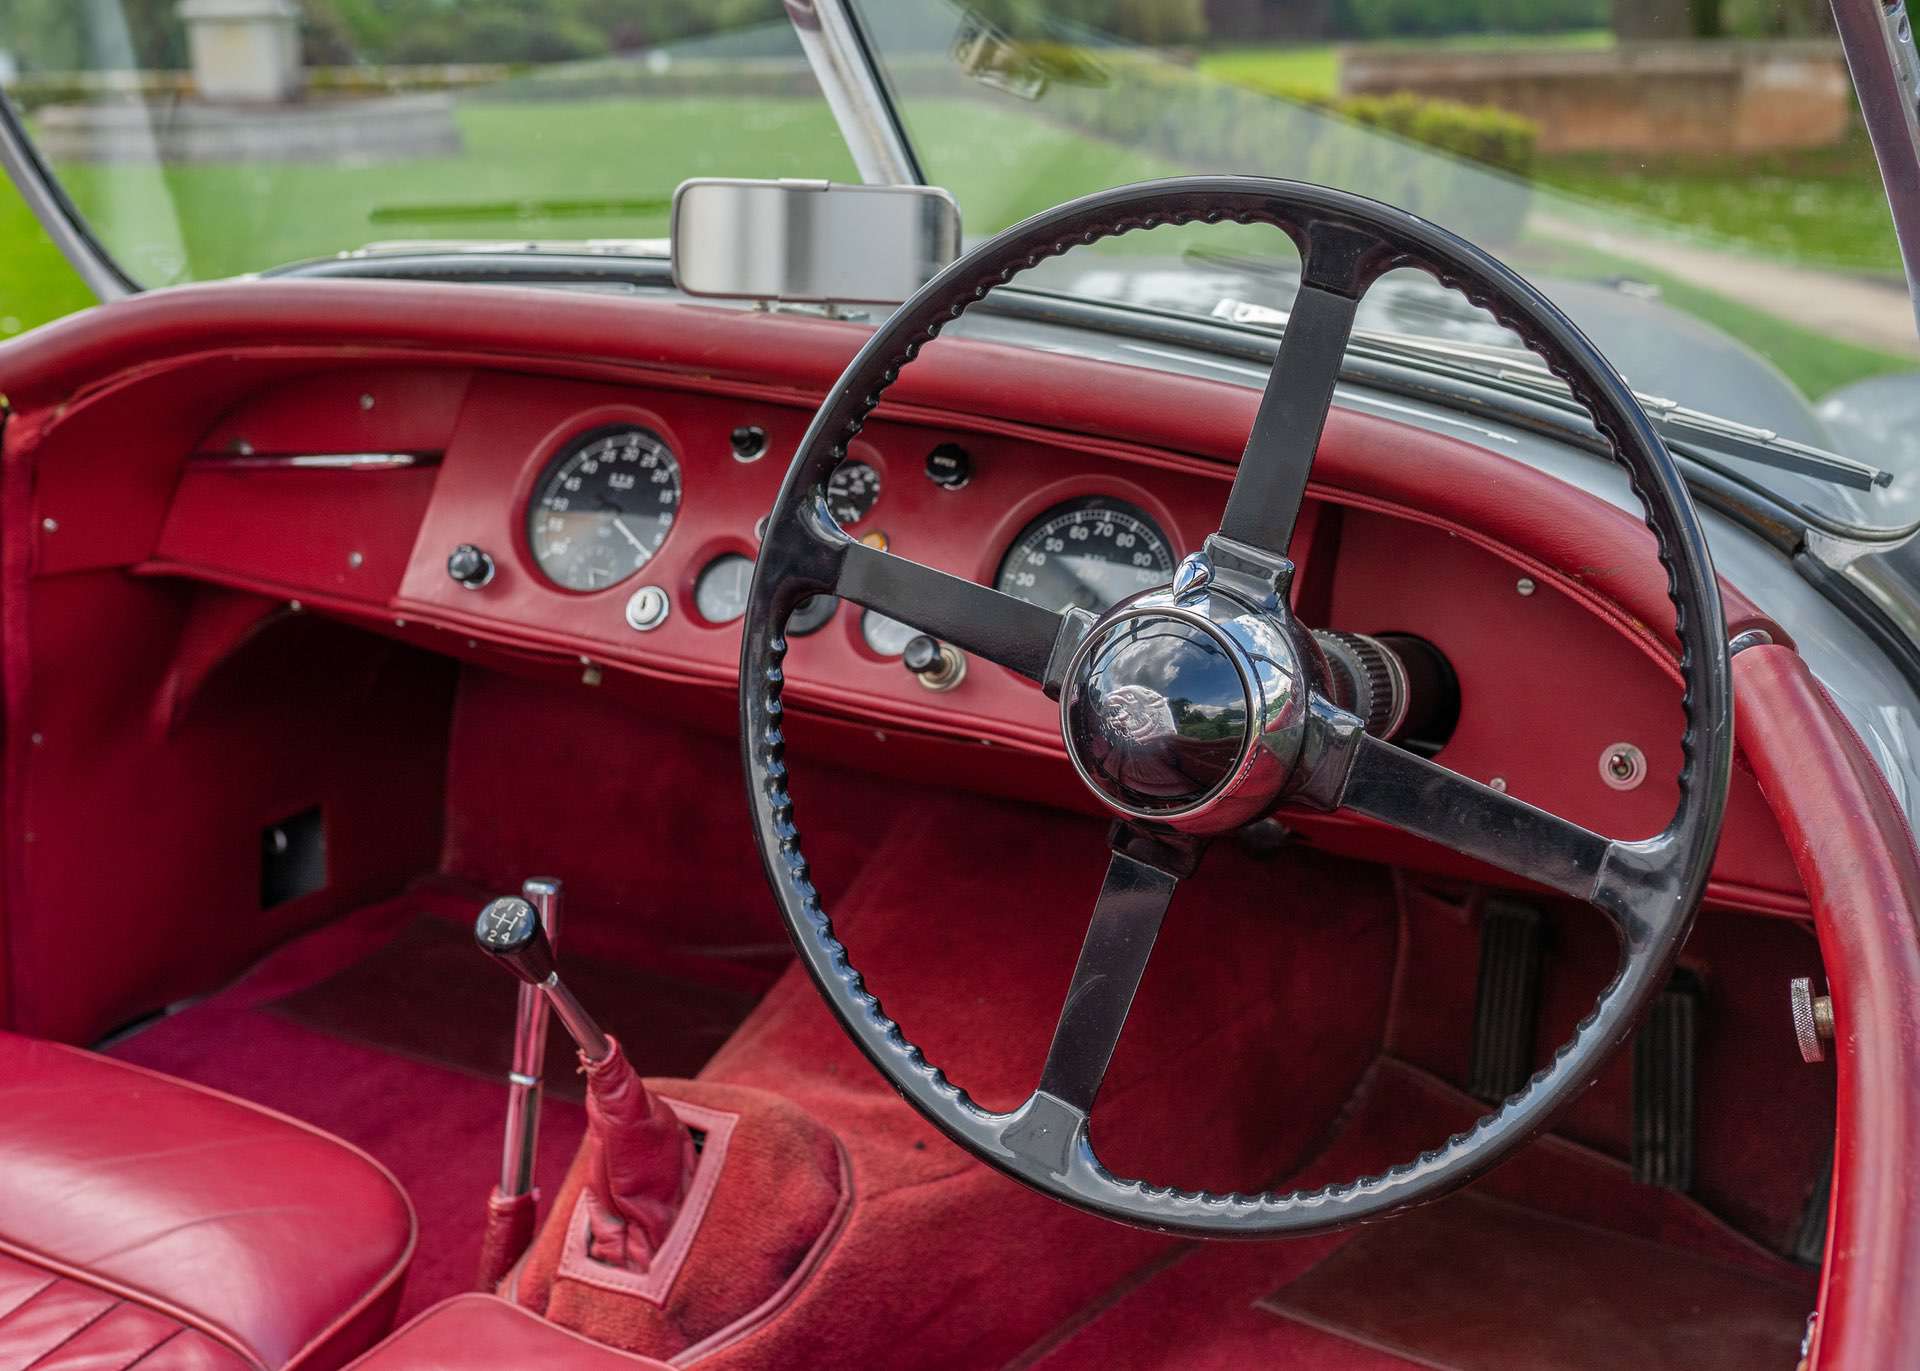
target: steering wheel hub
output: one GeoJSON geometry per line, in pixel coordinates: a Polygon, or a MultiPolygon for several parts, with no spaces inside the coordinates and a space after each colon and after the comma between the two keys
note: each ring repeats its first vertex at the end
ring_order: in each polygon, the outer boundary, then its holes
{"type": "Polygon", "coordinates": [[[1061,727],[1068,754],[1080,777],[1117,814],[1189,832],[1216,832],[1243,823],[1278,800],[1300,754],[1306,722],[1304,656],[1283,610],[1260,609],[1223,590],[1219,584],[1185,575],[1205,554],[1190,558],[1177,587],[1153,591],[1124,602],[1092,628],[1069,664],[1060,694],[1061,727]]]}
{"type": "Polygon", "coordinates": [[[1063,729],[1070,754],[1084,779],[1106,800],[1128,811],[1175,815],[1202,803],[1233,779],[1247,746],[1252,704],[1235,655],[1211,626],[1161,613],[1130,615],[1097,630],[1062,698],[1063,729]]]}

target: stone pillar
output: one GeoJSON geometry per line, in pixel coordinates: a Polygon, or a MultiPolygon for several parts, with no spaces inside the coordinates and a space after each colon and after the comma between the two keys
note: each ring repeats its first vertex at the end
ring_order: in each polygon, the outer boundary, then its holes
{"type": "Polygon", "coordinates": [[[178,15],[187,28],[193,74],[200,98],[213,103],[285,103],[298,97],[303,84],[300,35],[300,10],[294,0],[180,0],[178,15]]]}

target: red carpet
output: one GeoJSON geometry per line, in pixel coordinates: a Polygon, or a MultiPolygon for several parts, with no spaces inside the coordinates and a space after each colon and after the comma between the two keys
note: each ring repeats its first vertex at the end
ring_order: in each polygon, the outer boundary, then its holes
{"type": "MultiPolygon", "coordinates": [[[[1814,1298],[1812,1274],[1768,1253],[1675,1192],[1635,1184],[1621,1163],[1551,1136],[1534,1144],[1464,1195],[1362,1230],[1288,1243],[1192,1245],[1108,1292],[1008,1366],[1007,1371],[1231,1371],[1295,1365],[1322,1371],[1519,1371],[1630,1367],[1640,1371],[1741,1371],[1760,1365],[1790,1366],[1814,1298]]],[[[1383,1059],[1368,1082],[1351,1124],[1300,1180],[1315,1185],[1375,1170],[1471,1119],[1474,1103],[1413,1067],[1383,1059]]]]}
{"type": "MultiPolygon", "coordinates": [[[[496,1178],[503,1141],[504,1086],[494,1081],[305,1028],[267,1007],[283,996],[319,982],[376,952],[419,911],[422,902],[410,898],[377,907],[289,946],[233,987],[114,1044],[111,1055],[245,1097],[303,1119],[364,1148],[391,1169],[414,1202],[421,1234],[398,1317],[402,1320],[440,1299],[471,1287],[477,1264],[484,1202],[496,1178]]],[[[570,1102],[549,1100],[544,1111],[538,1170],[544,1192],[556,1189],[584,1130],[584,1110],[570,1102]]],[[[514,989],[502,975],[496,1005],[485,1008],[510,1019],[514,989]]]]}

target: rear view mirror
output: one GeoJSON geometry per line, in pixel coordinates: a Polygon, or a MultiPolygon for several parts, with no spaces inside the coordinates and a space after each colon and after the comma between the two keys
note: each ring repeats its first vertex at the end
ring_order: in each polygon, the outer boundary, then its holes
{"type": "Polygon", "coordinates": [[[941,189],[917,186],[855,186],[822,181],[698,179],[684,182],[675,193],[671,217],[672,269],[676,286],[694,296],[820,303],[900,303],[960,254],[960,212],[953,198],[941,189]]]}

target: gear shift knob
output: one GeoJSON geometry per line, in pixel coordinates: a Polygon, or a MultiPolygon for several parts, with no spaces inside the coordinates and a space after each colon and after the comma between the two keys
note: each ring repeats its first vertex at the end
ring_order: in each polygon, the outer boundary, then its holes
{"type": "Polygon", "coordinates": [[[475,923],[475,938],[480,948],[507,967],[516,976],[545,993],[557,1017],[590,1063],[604,1061],[612,1051],[610,1041],[558,976],[554,954],[535,906],[520,897],[506,897],[494,900],[483,908],[475,923]]]}
{"type": "Polygon", "coordinates": [[[538,913],[531,903],[519,897],[505,897],[490,902],[481,911],[475,925],[475,937],[482,950],[493,956],[524,981],[541,988],[557,972],[554,954],[538,913]]]}

